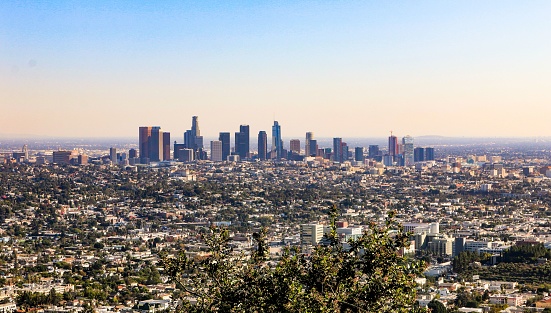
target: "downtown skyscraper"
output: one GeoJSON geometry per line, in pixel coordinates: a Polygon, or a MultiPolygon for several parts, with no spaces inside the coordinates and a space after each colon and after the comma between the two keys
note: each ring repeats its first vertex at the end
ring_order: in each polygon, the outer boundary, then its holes
{"type": "Polygon", "coordinates": [[[201,149],[203,149],[203,138],[200,134],[199,122],[198,121],[198,116],[193,116],[192,119],[192,124],[191,129],[186,131],[184,134],[184,143],[185,147],[189,149],[193,149],[196,152],[201,149]]]}
{"type": "Polygon", "coordinates": [[[222,142],[222,158],[225,162],[226,161],[228,156],[229,156],[231,151],[230,138],[230,133],[228,132],[220,132],[219,134],[219,138],[218,140],[222,142]]]}
{"type": "Polygon", "coordinates": [[[274,125],[272,127],[272,157],[279,159],[283,158],[283,142],[281,134],[281,127],[278,122],[279,121],[274,121],[274,125]]]}
{"type": "Polygon", "coordinates": [[[249,125],[240,125],[240,131],[235,133],[235,151],[239,156],[241,159],[245,159],[249,158],[250,148],[250,134],[249,125]]]}
{"type": "Polygon", "coordinates": [[[222,141],[218,140],[216,141],[211,141],[210,144],[210,151],[211,155],[210,158],[212,161],[219,162],[223,161],[223,152],[222,154],[223,149],[223,145],[222,141]]]}
{"type": "Polygon", "coordinates": [[[318,147],[317,146],[317,142],[314,138],[314,133],[312,132],[306,132],[305,145],[305,156],[316,156],[318,147]]]}
{"type": "Polygon", "coordinates": [[[170,133],[165,133],[169,135],[165,135],[159,126],[144,126],[139,128],[139,149],[140,161],[142,164],[146,164],[150,162],[157,162],[162,160],[166,160],[170,158],[170,133]],[[167,146],[168,144],[168,155],[166,154],[167,146]],[[164,139],[166,139],[169,141],[165,144],[164,139]]]}
{"type": "Polygon", "coordinates": [[[258,138],[258,159],[263,161],[267,159],[267,135],[266,131],[259,131],[258,138]]]}
{"type": "Polygon", "coordinates": [[[343,145],[342,138],[333,138],[333,161],[336,162],[340,162],[340,163],[344,162],[343,147],[343,145]]]}
{"type": "Polygon", "coordinates": [[[409,166],[414,165],[415,160],[414,157],[414,138],[408,135],[402,138],[403,151],[404,163],[405,166],[409,166]]]}
{"type": "Polygon", "coordinates": [[[392,134],[392,132],[391,131],[391,136],[389,136],[388,141],[388,155],[392,157],[393,158],[398,154],[399,154],[398,140],[397,137],[392,134]]]}

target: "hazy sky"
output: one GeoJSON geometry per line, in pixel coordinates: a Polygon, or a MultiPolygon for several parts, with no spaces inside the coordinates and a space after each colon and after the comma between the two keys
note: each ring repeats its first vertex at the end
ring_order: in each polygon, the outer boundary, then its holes
{"type": "Polygon", "coordinates": [[[54,136],[114,137],[137,136],[139,126],[158,125],[178,140],[191,124],[191,115],[198,115],[203,136],[214,136],[221,131],[237,132],[240,124],[250,124],[253,137],[262,129],[270,133],[274,117],[281,123],[283,137],[296,136],[302,138],[306,131],[313,131],[317,137],[385,137],[391,129],[398,135],[491,136],[551,136],[551,1],[216,1],[18,1],[1,0],[0,8],[0,135],[31,134],[54,136]]]}

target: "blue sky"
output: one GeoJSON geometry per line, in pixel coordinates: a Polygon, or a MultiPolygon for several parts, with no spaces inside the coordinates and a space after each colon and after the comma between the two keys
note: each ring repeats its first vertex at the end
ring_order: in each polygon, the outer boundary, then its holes
{"type": "Polygon", "coordinates": [[[136,136],[138,125],[158,125],[177,136],[190,126],[192,115],[199,115],[204,135],[214,135],[221,131],[236,131],[240,124],[250,124],[252,133],[269,129],[274,118],[280,122],[284,136],[303,136],[306,131],[314,131],[318,136],[359,137],[386,136],[391,129],[398,135],[495,136],[550,136],[551,91],[551,1],[286,1],[269,2],[247,1],[166,1],[161,3],[144,1],[1,1],[0,6],[0,109],[10,113],[0,115],[1,134],[39,134],[57,136],[136,136]]]}

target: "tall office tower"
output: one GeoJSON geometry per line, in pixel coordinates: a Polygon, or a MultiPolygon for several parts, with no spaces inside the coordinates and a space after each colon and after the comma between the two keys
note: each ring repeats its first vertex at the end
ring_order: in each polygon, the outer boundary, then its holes
{"type": "Polygon", "coordinates": [[[149,160],[153,162],[157,162],[161,160],[163,153],[163,133],[160,127],[158,126],[154,126],[151,130],[151,135],[149,141],[149,160]]]}
{"type": "Polygon", "coordinates": [[[403,155],[404,153],[404,145],[402,143],[398,143],[397,146],[397,151],[396,149],[397,153],[395,154],[399,155],[403,155]]]}
{"type": "Polygon", "coordinates": [[[362,162],[364,161],[364,148],[362,147],[355,147],[355,161],[362,162]]]}
{"type": "Polygon", "coordinates": [[[342,145],[342,162],[347,161],[349,159],[350,153],[349,148],[347,144],[347,143],[344,142],[340,145],[342,145]]]}
{"type": "Polygon", "coordinates": [[[216,141],[211,141],[210,146],[211,144],[211,159],[212,161],[219,162],[223,161],[222,155],[223,157],[222,150],[222,141],[218,141],[220,140],[216,141]]]}
{"type": "Polygon", "coordinates": [[[192,124],[191,129],[186,131],[184,134],[184,143],[186,146],[186,148],[193,149],[196,153],[199,149],[203,149],[203,138],[200,134],[199,124],[197,116],[193,116],[192,119],[192,124]]]}
{"type": "Polygon", "coordinates": [[[204,149],[203,136],[196,136],[195,139],[195,146],[197,151],[202,150],[204,149]]]}
{"type": "Polygon", "coordinates": [[[324,151],[320,154],[321,151],[318,151],[318,156],[323,156],[324,159],[331,159],[333,157],[333,153],[331,148],[326,148],[322,149],[319,149],[324,151]]]}
{"type": "Polygon", "coordinates": [[[379,147],[378,145],[369,145],[368,150],[368,156],[371,160],[372,159],[376,157],[380,154],[379,147]]]}
{"type": "Polygon", "coordinates": [[[414,162],[420,162],[425,161],[425,149],[421,147],[416,147],[418,148],[414,148],[414,162]]]}
{"type": "Polygon", "coordinates": [[[200,133],[198,118],[198,116],[192,116],[192,122],[191,131],[193,135],[193,136],[198,137],[196,136],[201,136],[200,133]]]}
{"type": "Polygon", "coordinates": [[[336,162],[340,162],[342,163],[344,161],[343,158],[342,139],[343,138],[333,138],[333,161],[336,162]]]}
{"type": "Polygon", "coordinates": [[[183,151],[186,147],[185,144],[178,144],[175,140],[173,150],[174,150],[173,155],[173,159],[175,160],[182,161],[183,151]]]}
{"type": "Polygon", "coordinates": [[[195,160],[195,151],[194,153],[193,149],[185,148],[183,149],[181,149],[179,153],[179,160],[183,162],[191,162],[195,160]]]}
{"type": "Polygon", "coordinates": [[[243,160],[249,157],[250,145],[250,138],[249,125],[240,125],[240,131],[235,133],[235,152],[239,155],[241,160],[243,160]]]}
{"type": "MultiPolygon", "coordinates": [[[[313,132],[308,132],[306,133],[305,144],[305,156],[311,156],[312,149],[310,148],[310,144],[311,140],[314,140],[314,136],[313,132]]],[[[316,147],[316,151],[317,153],[317,149],[316,147]]]]}
{"type": "Polygon", "coordinates": [[[298,154],[300,154],[300,140],[298,139],[291,139],[290,142],[290,152],[298,154]]]}
{"type": "Polygon", "coordinates": [[[195,138],[191,130],[186,130],[184,134],[184,145],[189,149],[194,149],[195,145],[195,138]]]}
{"type": "Polygon", "coordinates": [[[388,141],[388,154],[393,157],[400,153],[398,153],[398,149],[399,151],[398,144],[398,140],[396,136],[392,135],[392,131],[391,133],[391,136],[389,136],[388,141]]]}
{"type": "Polygon", "coordinates": [[[258,159],[263,161],[267,159],[267,135],[266,131],[259,131],[258,136],[258,159]]]}
{"type": "Polygon", "coordinates": [[[110,149],[110,159],[112,163],[112,164],[116,165],[118,163],[117,160],[117,155],[116,148],[112,147],[110,149]]]}
{"type": "Polygon", "coordinates": [[[28,147],[25,143],[22,148],[22,152],[24,156],[24,160],[26,163],[29,159],[29,156],[28,147]]]}
{"type": "Polygon", "coordinates": [[[230,156],[230,133],[228,132],[220,132],[219,134],[219,138],[218,140],[222,142],[222,157],[223,161],[226,161],[228,156],[229,154],[230,156]]]}
{"type": "Polygon", "coordinates": [[[133,148],[129,150],[129,158],[132,159],[137,157],[137,153],[136,149],[133,149],[133,148]]]}
{"type": "Polygon", "coordinates": [[[170,132],[163,132],[162,154],[162,159],[163,161],[167,161],[171,159],[170,154],[170,142],[171,144],[170,137],[170,132]]]}
{"type": "Polygon", "coordinates": [[[235,152],[230,154],[240,155],[239,154],[239,142],[241,134],[240,132],[235,132],[234,141],[234,147],[233,152],[235,152]]]}
{"type": "Polygon", "coordinates": [[[435,156],[434,149],[433,147],[426,147],[425,150],[425,159],[426,161],[430,161],[435,160],[435,156]]]}
{"type": "Polygon", "coordinates": [[[149,163],[149,142],[151,135],[152,127],[146,126],[144,127],[139,127],[139,149],[140,163],[145,164],[149,163]]]}
{"type": "Polygon", "coordinates": [[[405,166],[409,166],[414,165],[415,160],[414,157],[414,138],[408,135],[402,138],[402,140],[403,154],[402,152],[404,159],[404,164],[405,166]]]}
{"type": "Polygon", "coordinates": [[[283,143],[281,133],[281,128],[278,122],[274,120],[274,124],[272,127],[272,155],[277,159],[281,159],[283,156],[283,143]]]}
{"type": "MultiPolygon", "coordinates": [[[[312,139],[309,142],[309,153],[307,153],[307,156],[315,156],[313,157],[320,155],[318,151],[319,151],[317,141],[318,140],[312,139]]],[[[322,154],[321,154],[322,156],[324,155],[322,154]]]]}

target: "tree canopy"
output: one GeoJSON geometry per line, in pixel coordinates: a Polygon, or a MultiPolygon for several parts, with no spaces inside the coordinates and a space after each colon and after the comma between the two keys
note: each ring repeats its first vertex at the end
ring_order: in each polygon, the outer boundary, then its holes
{"type": "Polygon", "coordinates": [[[276,263],[267,261],[267,246],[262,231],[252,236],[258,247],[250,257],[233,253],[229,245],[229,234],[227,230],[213,228],[205,240],[210,250],[209,256],[201,259],[192,259],[183,253],[173,258],[163,257],[164,269],[182,292],[180,310],[187,312],[406,312],[415,312],[416,290],[415,278],[424,270],[423,263],[397,253],[399,248],[409,245],[408,237],[390,215],[383,226],[371,225],[359,239],[349,242],[350,248],[346,250],[336,236],[334,218],[332,224],[332,232],[326,236],[327,244],[315,247],[309,255],[299,248],[288,249],[276,263]]]}

